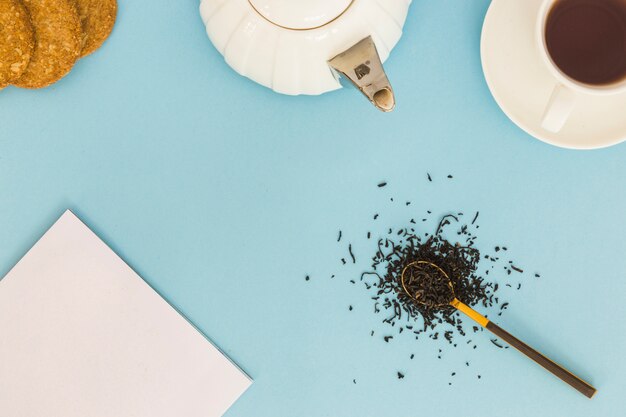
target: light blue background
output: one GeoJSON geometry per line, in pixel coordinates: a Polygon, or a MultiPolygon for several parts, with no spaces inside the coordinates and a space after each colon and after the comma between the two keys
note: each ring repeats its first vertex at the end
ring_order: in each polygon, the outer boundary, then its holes
{"type": "Polygon", "coordinates": [[[479,55],[480,31],[488,0],[414,0],[403,38],[385,66],[397,93],[398,107],[392,114],[377,113],[356,91],[344,90],[317,97],[282,97],[231,72],[205,35],[196,0],[122,0],[114,34],[100,51],[79,63],[68,77],[45,91],[4,90],[0,95],[0,267],[2,276],[66,208],[71,208],[143,276],[256,379],[254,384],[229,412],[228,417],[429,416],[462,413],[466,416],[621,416],[626,405],[626,338],[624,334],[626,279],[626,145],[590,152],[561,150],[536,141],[514,126],[495,105],[482,76],[479,55]],[[388,331],[373,314],[368,292],[347,282],[365,268],[374,248],[364,235],[369,229],[376,235],[430,209],[437,217],[451,211],[480,212],[479,248],[490,250],[495,244],[507,244],[510,256],[528,271],[521,292],[509,292],[510,307],[499,324],[591,381],[600,391],[591,402],[557,380],[511,349],[501,351],[489,343],[487,334],[477,335],[478,349],[448,349],[443,343],[397,338],[387,345],[378,337],[388,331]],[[360,264],[349,268],[340,266],[346,247],[335,242],[338,229],[353,244],[360,264]],[[436,360],[437,348],[443,347],[445,360],[436,360]],[[407,375],[401,382],[394,375],[399,369],[407,375]],[[390,184],[382,190],[375,185],[383,179],[390,184]],[[426,171],[435,177],[431,184],[425,180],[426,171]]]}

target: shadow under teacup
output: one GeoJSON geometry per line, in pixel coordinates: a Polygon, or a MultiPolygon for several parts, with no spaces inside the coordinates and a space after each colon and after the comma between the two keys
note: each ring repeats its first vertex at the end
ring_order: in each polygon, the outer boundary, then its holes
{"type": "MultiPolygon", "coordinates": [[[[546,65],[556,79],[556,84],[546,107],[542,120],[542,128],[552,132],[559,132],[568,120],[578,100],[585,100],[585,95],[610,95],[626,92],[626,0],[544,0],[538,14],[536,35],[541,55],[546,65]]],[[[624,109],[614,109],[619,112],[624,109]]]]}

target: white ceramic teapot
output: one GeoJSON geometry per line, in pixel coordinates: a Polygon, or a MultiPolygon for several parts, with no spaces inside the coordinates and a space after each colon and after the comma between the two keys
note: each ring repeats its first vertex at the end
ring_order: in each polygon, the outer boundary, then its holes
{"type": "Polygon", "coordinates": [[[382,65],[400,38],[411,0],[201,0],[200,11],[210,39],[231,67],[239,73],[279,93],[294,95],[303,94],[316,95],[340,88],[339,75],[345,75],[380,110],[391,111],[395,104],[394,95],[382,65]]]}

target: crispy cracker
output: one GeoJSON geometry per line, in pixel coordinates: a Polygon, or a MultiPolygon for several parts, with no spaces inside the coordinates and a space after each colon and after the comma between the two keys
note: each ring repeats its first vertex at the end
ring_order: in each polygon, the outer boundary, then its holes
{"type": "Polygon", "coordinates": [[[117,0],[76,0],[82,26],[83,36],[83,40],[81,57],[87,56],[95,51],[101,46],[111,33],[116,20],[117,10],[117,0]]]}
{"type": "Polygon", "coordinates": [[[82,33],[79,16],[76,6],[75,0],[22,0],[30,15],[32,24],[35,31],[35,48],[30,62],[24,74],[13,84],[19,87],[28,88],[40,88],[45,87],[59,80],[69,72],[80,55],[82,47],[82,33]]]}
{"type": "Polygon", "coordinates": [[[34,45],[34,34],[29,16],[21,0],[0,0],[0,89],[19,79],[26,69],[33,53],[34,45]]]}

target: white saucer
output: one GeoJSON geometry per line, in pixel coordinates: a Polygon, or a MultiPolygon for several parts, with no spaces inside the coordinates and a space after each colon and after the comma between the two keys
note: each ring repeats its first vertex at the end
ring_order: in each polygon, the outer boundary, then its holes
{"type": "Polygon", "coordinates": [[[483,27],[481,42],[481,56],[483,69],[487,83],[495,100],[509,118],[527,133],[547,143],[561,147],[576,149],[593,149],[611,146],[626,140],[626,93],[603,97],[588,95],[579,99],[570,117],[561,131],[556,133],[541,128],[541,119],[553,89],[557,82],[543,62],[541,58],[539,49],[535,42],[535,27],[537,16],[542,0],[493,0],[487,13],[483,27]]]}

